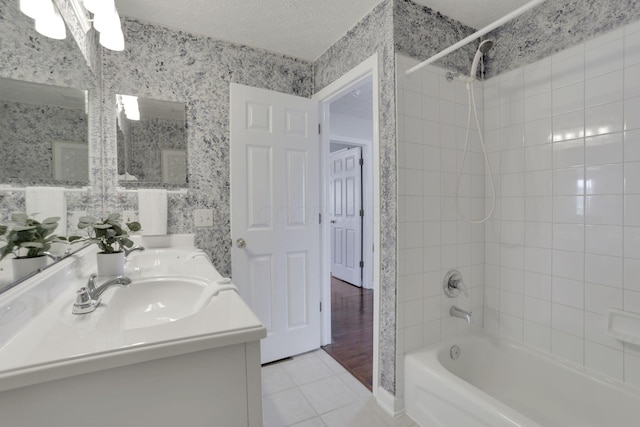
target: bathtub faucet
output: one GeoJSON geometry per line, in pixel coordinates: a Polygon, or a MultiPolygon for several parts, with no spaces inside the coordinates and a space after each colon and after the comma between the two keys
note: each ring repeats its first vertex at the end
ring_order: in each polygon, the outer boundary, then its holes
{"type": "Polygon", "coordinates": [[[450,310],[450,314],[451,316],[460,318],[465,319],[468,324],[471,324],[472,320],[472,312],[468,312],[455,306],[451,306],[450,310]]]}
{"type": "Polygon", "coordinates": [[[130,278],[123,276],[119,276],[109,280],[99,286],[95,285],[96,274],[92,274],[89,279],[86,287],[83,287],[77,291],[76,302],[74,303],[72,313],[75,314],[85,314],[95,311],[100,304],[100,297],[106,290],[114,286],[128,286],[131,282],[130,278]]]}

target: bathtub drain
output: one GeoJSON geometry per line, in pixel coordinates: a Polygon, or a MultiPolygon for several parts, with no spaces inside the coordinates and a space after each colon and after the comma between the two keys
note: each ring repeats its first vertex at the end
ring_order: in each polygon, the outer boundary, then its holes
{"type": "Polygon", "coordinates": [[[459,358],[460,354],[460,350],[459,346],[455,345],[453,345],[450,349],[450,355],[451,359],[455,360],[459,358]]]}

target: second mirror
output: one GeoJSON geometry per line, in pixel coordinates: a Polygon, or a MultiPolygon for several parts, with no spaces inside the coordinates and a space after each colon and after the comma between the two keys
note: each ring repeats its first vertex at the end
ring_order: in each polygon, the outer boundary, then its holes
{"type": "Polygon", "coordinates": [[[140,98],[133,96],[117,94],[116,98],[117,108],[117,124],[118,174],[120,183],[128,184],[137,183],[150,184],[187,185],[187,144],[185,122],[185,104],[183,103],[140,98]]]}

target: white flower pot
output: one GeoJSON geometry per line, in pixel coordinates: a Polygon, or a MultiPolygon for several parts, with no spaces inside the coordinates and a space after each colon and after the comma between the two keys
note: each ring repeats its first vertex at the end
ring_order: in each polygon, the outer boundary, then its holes
{"type": "Polygon", "coordinates": [[[97,253],[97,264],[98,276],[120,276],[124,275],[124,270],[125,256],[124,252],[117,252],[113,253],[97,253]]]}
{"type": "Polygon", "coordinates": [[[28,258],[26,257],[13,258],[12,262],[13,274],[14,281],[19,280],[37,270],[46,266],[48,261],[46,255],[40,255],[42,256],[28,258]]]}

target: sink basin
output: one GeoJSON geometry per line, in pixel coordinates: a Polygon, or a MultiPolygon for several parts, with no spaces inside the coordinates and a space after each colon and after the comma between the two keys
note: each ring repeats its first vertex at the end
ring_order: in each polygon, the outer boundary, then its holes
{"type": "Polygon", "coordinates": [[[145,268],[169,265],[179,263],[193,259],[198,256],[206,257],[206,253],[197,249],[146,249],[148,250],[132,252],[127,259],[127,265],[134,268],[145,268]]]}
{"type": "Polygon", "coordinates": [[[189,317],[197,313],[221,290],[232,288],[234,286],[224,283],[212,282],[198,278],[172,277],[154,277],[145,279],[135,280],[128,287],[119,287],[106,292],[98,309],[102,312],[96,326],[101,329],[126,330],[156,326],[172,322],[189,317]],[[113,292],[109,297],[108,292],[113,292]]]}
{"type": "Polygon", "coordinates": [[[215,280],[222,277],[218,275],[212,276],[211,272],[218,273],[211,266],[209,259],[205,252],[197,249],[181,248],[173,248],[169,249],[150,249],[140,252],[134,252],[130,254],[125,265],[125,275],[132,277],[137,276],[195,275],[204,277],[215,280]]]}

